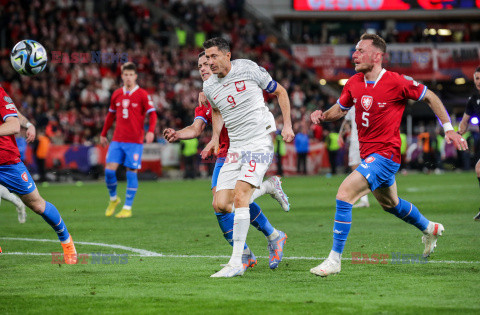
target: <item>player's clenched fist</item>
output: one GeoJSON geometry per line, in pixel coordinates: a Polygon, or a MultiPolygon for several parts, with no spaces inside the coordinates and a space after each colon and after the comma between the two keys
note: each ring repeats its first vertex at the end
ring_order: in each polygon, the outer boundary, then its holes
{"type": "Polygon", "coordinates": [[[311,115],[311,119],[312,123],[316,124],[320,124],[325,118],[324,116],[324,112],[321,110],[315,110],[311,115]]]}
{"type": "Polygon", "coordinates": [[[175,130],[171,128],[166,128],[163,133],[166,140],[170,143],[177,141],[178,139],[177,135],[175,130]]]}
{"type": "Polygon", "coordinates": [[[281,134],[282,134],[283,140],[288,143],[292,141],[294,141],[293,140],[295,136],[291,126],[284,126],[284,127],[281,134]]]}

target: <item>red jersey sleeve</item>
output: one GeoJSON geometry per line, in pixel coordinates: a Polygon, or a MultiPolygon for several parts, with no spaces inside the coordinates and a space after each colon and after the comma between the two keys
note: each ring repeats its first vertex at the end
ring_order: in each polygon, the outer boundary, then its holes
{"type": "Polygon", "coordinates": [[[0,113],[2,120],[3,121],[5,121],[7,117],[15,116],[13,117],[18,117],[16,108],[14,104],[13,105],[13,101],[3,90],[1,91],[0,92],[0,113]]]}
{"type": "Polygon", "coordinates": [[[423,99],[425,95],[427,90],[426,86],[420,83],[419,83],[412,78],[408,76],[404,75],[400,76],[400,82],[403,89],[402,91],[405,98],[414,100],[419,101],[423,99]]]}
{"type": "Polygon", "coordinates": [[[204,124],[208,124],[211,123],[211,109],[209,106],[208,108],[204,106],[200,105],[198,105],[195,109],[195,116],[194,120],[199,119],[200,119],[206,123],[204,124]]]}
{"type": "Polygon", "coordinates": [[[111,97],[110,105],[109,108],[109,112],[115,113],[116,111],[116,99],[118,94],[118,90],[119,89],[115,90],[111,97]]]}
{"type": "Polygon", "coordinates": [[[353,102],[353,98],[351,94],[350,88],[352,80],[354,80],[355,76],[354,76],[349,79],[345,85],[339,98],[336,102],[340,105],[341,109],[346,110],[350,109],[354,104],[353,102]]]}

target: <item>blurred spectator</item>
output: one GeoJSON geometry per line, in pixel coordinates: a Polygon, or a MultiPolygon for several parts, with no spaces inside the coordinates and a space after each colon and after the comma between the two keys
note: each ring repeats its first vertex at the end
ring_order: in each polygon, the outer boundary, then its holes
{"type": "Polygon", "coordinates": [[[194,179],[197,174],[197,165],[196,161],[198,149],[198,138],[183,140],[180,141],[181,145],[181,151],[185,169],[184,177],[185,179],[189,178],[194,179]]]}
{"type": "Polygon", "coordinates": [[[45,164],[49,149],[51,143],[49,138],[45,134],[45,130],[39,127],[37,137],[34,148],[35,148],[35,152],[36,162],[38,168],[39,182],[46,182],[46,173],[45,164]]]}
{"type": "Polygon", "coordinates": [[[331,169],[330,173],[333,175],[337,173],[336,169],[337,163],[337,154],[340,147],[338,140],[339,139],[339,135],[338,133],[334,131],[333,127],[332,127],[330,132],[329,128],[324,130],[324,134],[325,142],[328,152],[331,169]]]}
{"type": "Polygon", "coordinates": [[[297,173],[307,175],[307,157],[309,150],[309,142],[308,129],[306,124],[302,124],[300,130],[296,133],[294,142],[297,155],[297,173]]]}

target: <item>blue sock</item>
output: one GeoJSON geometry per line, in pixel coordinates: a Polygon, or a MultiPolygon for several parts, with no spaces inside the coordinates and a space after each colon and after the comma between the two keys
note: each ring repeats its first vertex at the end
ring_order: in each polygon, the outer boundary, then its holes
{"type": "MultiPolygon", "coordinates": [[[[233,246],[233,231],[234,217],[234,213],[215,213],[218,222],[224,237],[231,246],[233,246]]],[[[244,249],[248,248],[247,244],[245,243],[244,249]]]]}
{"type": "Polygon", "coordinates": [[[54,229],[57,234],[60,241],[66,241],[68,240],[70,235],[63,220],[60,215],[60,214],[54,205],[46,201],[46,204],[45,209],[42,215],[41,215],[46,222],[54,229]]]}
{"type": "Polygon", "coordinates": [[[419,230],[424,231],[428,226],[429,222],[420,212],[416,206],[409,202],[399,198],[399,204],[393,208],[384,210],[393,214],[404,221],[413,225],[419,229],[419,230]]]}
{"type": "Polygon", "coordinates": [[[106,183],[109,193],[110,197],[114,197],[118,194],[116,192],[117,186],[117,184],[116,171],[108,169],[105,169],[105,179],[106,183]]]}
{"type": "Polygon", "coordinates": [[[268,220],[261,210],[260,206],[254,202],[249,205],[250,211],[251,225],[252,225],[260,231],[266,236],[267,236],[271,235],[274,231],[273,227],[268,220]]]}
{"type": "Polygon", "coordinates": [[[333,243],[332,250],[341,254],[342,254],[351,226],[352,218],[352,204],[336,199],[336,210],[333,233],[333,243]]]}
{"type": "Polygon", "coordinates": [[[127,171],[126,173],[127,183],[126,195],[125,202],[125,206],[130,207],[132,206],[134,198],[138,188],[138,177],[136,172],[131,171],[127,171]]]}

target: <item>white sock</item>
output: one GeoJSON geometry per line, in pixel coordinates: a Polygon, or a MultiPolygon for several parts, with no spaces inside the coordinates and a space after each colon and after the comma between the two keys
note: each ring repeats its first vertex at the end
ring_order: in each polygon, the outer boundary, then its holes
{"type": "Polygon", "coordinates": [[[278,238],[279,236],[279,234],[277,230],[275,228],[274,231],[268,236],[267,237],[268,240],[271,241],[272,241],[278,238]]]}
{"type": "Polygon", "coordinates": [[[341,256],[343,256],[339,253],[332,250],[331,251],[329,255],[328,259],[330,259],[336,262],[340,263],[341,261],[341,256]]]}
{"type": "Polygon", "coordinates": [[[110,201],[116,201],[117,199],[117,195],[116,195],[113,197],[110,196],[110,201]]]}
{"type": "Polygon", "coordinates": [[[130,206],[124,205],[122,209],[131,210],[132,207],[130,206]]]}
{"type": "Polygon", "coordinates": [[[272,189],[272,184],[267,180],[263,182],[262,183],[259,188],[255,189],[250,200],[250,204],[254,202],[254,200],[263,195],[270,192],[272,189]]]}
{"type": "Polygon", "coordinates": [[[368,193],[367,195],[364,195],[364,196],[360,198],[360,201],[365,203],[369,203],[368,197],[368,193]]]}
{"type": "Polygon", "coordinates": [[[233,231],[233,250],[232,255],[230,259],[229,264],[234,266],[238,266],[242,265],[242,256],[250,223],[250,215],[248,207],[243,207],[241,208],[236,208],[235,211],[233,231]]]}
{"type": "Polygon", "coordinates": [[[14,194],[9,192],[9,190],[5,187],[0,185],[0,197],[12,203],[18,208],[22,206],[23,204],[23,203],[19,197],[14,194]]]}

